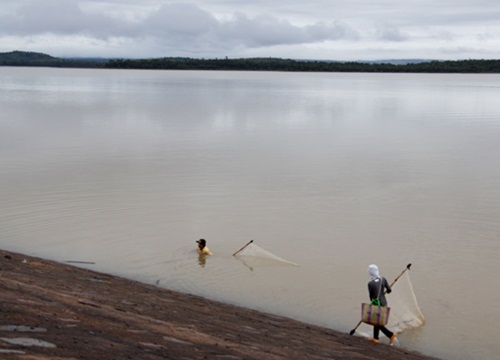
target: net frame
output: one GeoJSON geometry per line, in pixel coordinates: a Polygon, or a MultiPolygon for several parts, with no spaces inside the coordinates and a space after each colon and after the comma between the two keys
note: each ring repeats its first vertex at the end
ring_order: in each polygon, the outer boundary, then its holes
{"type": "Polygon", "coordinates": [[[247,244],[233,255],[241,260],[245,263],[250,267],[260,265],[283,265],[300,266],[295,263],[278,256],[264,249],[256,244],[252,241],[247,244]]]}

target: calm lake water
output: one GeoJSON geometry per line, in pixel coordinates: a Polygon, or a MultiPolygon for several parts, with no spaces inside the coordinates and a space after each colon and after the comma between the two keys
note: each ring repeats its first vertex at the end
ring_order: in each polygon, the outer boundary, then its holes
{"type": "Polygon", "coordinates": [[[368,264],[378,263],[382,274],[392,281],[410,262],[413,287],[427,325],[399,335],[400,346],[447,359],[497,359],[500,348],[498,341],[500,240],[500,75],[362,74],[307,74],[303,73],[134,71],[15,68],[1,67],[0,72],[0,248],[61,261],[93,261],[95,265],[80,265],[173,289],[281,315],[347,332],[358,323],[360,303],[367,299],[368,264]],[[251,239],[264,248],[301,266],[258,266],[252,271],[231,255],[251,239]],[[195,251],[195,239],[205,238],[214,255],[201,264],[195,251]]]}

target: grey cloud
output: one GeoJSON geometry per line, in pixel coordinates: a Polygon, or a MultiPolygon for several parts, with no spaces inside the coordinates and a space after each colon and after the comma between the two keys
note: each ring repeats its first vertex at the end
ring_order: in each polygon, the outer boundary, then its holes
{"type": "Polygon", "coordinates": [[[19,8],[15,15],[0,17],[0,33],[17,36],[32,36],[42,34],[69,35],[80,35],[85,34],[96,38],[103,39],[114,36],[123,36],[130,33],[130,25],[125,22],[114,20],[102,15],[97,14],[87,14],[82,11],[77,3],[60,0],[49,0],[41,2],[34,1],[19,8]]]}
{"type": "Polygon", "coordinates": [[[353,40],[358,38],[357,33],[346,25],[317,23],[313,25],[299,26],[270,15],[262,15],[251,18],[238,12],[230,18],[218,20],[209,13],[193,5],[172,5],[163,8],[149,18],[142,26],[148,25],[143,32],[152,36],[164,36],[163,41],[168,42],[183,40],[188,36],[194,41],[202,40],[220,44],[224,47],[232,46],[249,47],[247,48],[281,45],[299,44],[319,42],[327,40],[335,40],[347,38],[353,40]]]}
{"type": "Polygon", "coordinates": [[[300,30],[292,25],[288,22],[279,20],[270,16],[261,16],[251,19],[242,14],[237,14],[232,20],[222,24],[218,35],[227,39],[232,42],[236,42],[249,47],[262,46],[268,46],[280,44],[288,44],[303,40],[303,35],[300,30]]]}
{"type": "Polygon", "coordinates": [[[191,37],[202,36],[217,29],[218,23],[214,16],[194,5],[190,4],[177,4],[165,5],[145,19],[140,26],[145,34],[164,36],[182,37],[187,36],[191,37]]]}
{"type": "Polygon", "coordinates": [[[356,38],[356,33],[346,26],[338,25],[329,25],[321,23],[302,27],[293,25],[290,22],[281,20],[271,16],[259,16],[251,19],[243,15],[239,15],[223,26],[224,31],[229,39],[237,39],[241,41],[242,45],[251,46],[266,46],[286,44],[296,44],[311,43],[329,40],[336,40],[344,38],[348,38],[352,40],[356,38]]]}
{"type": "Polygon", "coordinates": [[[176,3],[163,5],[139,21],[133,22],[115,17],[108,16],[104,13],[85,13],[76,3],[63,0],[48,0],[43,2],[33,1],[19,8],[14,16],[0,18],[0,33],[17,36],[32,36],[40,34],[69,35],[84,35],[98,39],[106,39],[114,37],[128,38],[133,41],[141,41],[140,39],[154,39],[164,46],[171,47],[194,47],[198,46],[228,48],[232,46],[247,48],[310,43],[347,38],[352,40],[357,38],[357,33],[345,25],[320,23],[302,26],[295,25],[288,21],[269,15],[250,17],[239,12],[228,18],[218,19],[212,14],[193,4],[176,3]]]}
{"type": "Polygon", "coordinates": [[[299,44],[346,38],[357,39],[357,33],[345,25],[317,23],[313,25],[301,26],[294,25],[288,21],[269,15],[260,15],[251,18],[244,14],[238,12],[229,18],[217,19],[210,13],[194,5],[173,4],[163,6],[156,12],[152,14],[140,24],[142,36],[150,36],[157,37],[166,45],[183,41],[190,41],[192,45],[208,47],[211,45],[226,48],[233,46],[245,47],[249,48],[282,45],[299,44]]]}
{"type": "Polygon", "coordinates": [[[397,42],[405,41],[409,39],[410,38],[406,35],[400,30],[396,28],[392,27],[388,28],[386,28],[378,31],[377,36],[380,40],[386,41],[397,42]]]}
{"type": "Polygon", "coordinates": [[[8,51],[15,43],[26,49],[64,49],[64,53],[84,53],[84,46],[98,54],[157,56],[169,55],[178,56],[217,56],[223,52],[230,55],[266,54],[304,57],[306,51],[316,57],[338,56],[341,50],[348,57],[359,56],[353,53],[364,48],[389,49],[398,54],[416,46],[415,52],[422,51],[422,44],[430,49],[437,49],[442,42],[454,42],[450,46],[467,48],[472,41],[494,54],[498,53],[498,28],[497,21],[500,11],[498,1],[486,1],[446,0],[439,2],[423,0],[364,2],[318,0],[306,3],[297,0],[266,2],[262,0],[248,0],[237,2],[226,0],[176,0],[172,3],[167,0],[145,0],[141,1],[123,0],[26,0],[8,1],[0,0],[0,34],[3,38],[3,50],[8,51]],[[336,41],[342,41],[342,48],[334,46],[336,41]],[[402,47],[403,42],[411,43],[410,47],[402,47]]]}
{"type": "Polygon", "coordinates": [[[313,25],[306,26],[305,29],[309,35],[311,39],[324,40],[358,40],[360,37],[359,33],[351,27],[345,24],[339,22],[335,22],[331,24],[317,23],[313,25]]]}
{"type": "Polygon", "coordinates": [[[36,2],[20,7],[14,15],[2,17],[0,20],[2,24],[1,31],[10,35],[31,35],[41,33],[56,33],[63,34],[74,33],[82,28],[83,16],[76,4],[62,1],[48,1],[46,2],[36,2]]]}

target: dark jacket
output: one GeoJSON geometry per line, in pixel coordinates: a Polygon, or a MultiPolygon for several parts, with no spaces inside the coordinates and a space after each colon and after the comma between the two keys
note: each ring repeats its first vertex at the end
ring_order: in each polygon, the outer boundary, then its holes
{"type": "Polygon", "coordinates": [[[380,277],[372,280],[368,283],[368,288],[370,299],[371,300],[375,299],[378,297],[382,306],[387,306],[387,301],[384,294],[385,289],[387,293],[391,293],[392,290],[386,279],[384,277],[380,277]]]}

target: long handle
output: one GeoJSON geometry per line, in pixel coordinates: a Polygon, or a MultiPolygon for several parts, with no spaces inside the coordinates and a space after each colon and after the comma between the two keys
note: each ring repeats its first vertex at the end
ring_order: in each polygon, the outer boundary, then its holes
{"type": "Polygon", "coordinates": [[[239,253],[240,252],[253,242],[253,240],[250,241],[240,249],[233,254],[234,257],[237,253],[239,253]]]}
{"type": "MultiPolygon", "coordinates": [[[[397,277],[390,285],[391,289],[392,288],[402,275],[408,270],[410,270],[410,268],[412,264],[410,262],[403,271],[397,277]]],[[[349,334],[352,335],[353,335],[362,322],[362,320],[360,320],[354,329],[351,330],[349,334]]],[[[386,290],[384,290],[384,295],[386,292],[386,290]]]]}
{"type": "MultiPolygon", "coordinates": [[[[410,262],[406,267],[399,275],[390,285],[391,289],[392,288],[402,275],[408,270],[410,270],[410,268],[412,264],[410,262]]],[[[385,295],[386,291],[386,289],[384,292],[385,295]]]]}

